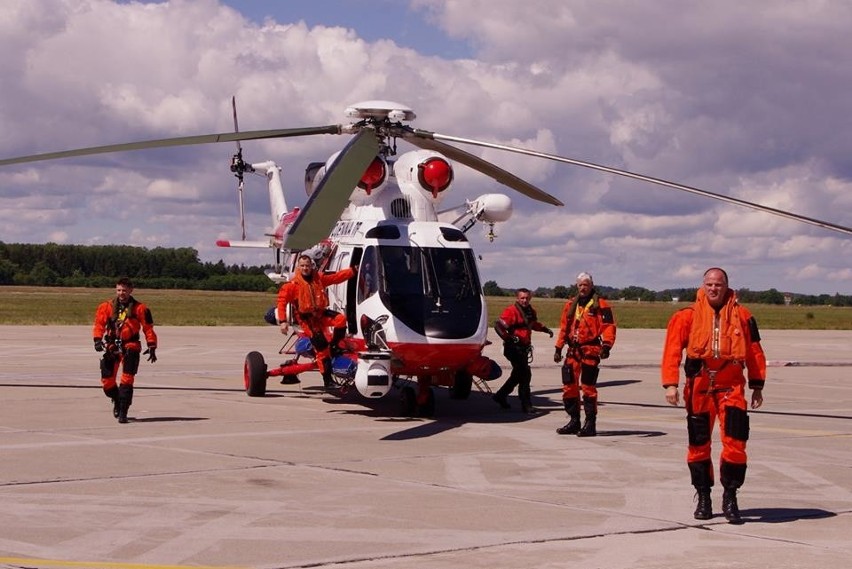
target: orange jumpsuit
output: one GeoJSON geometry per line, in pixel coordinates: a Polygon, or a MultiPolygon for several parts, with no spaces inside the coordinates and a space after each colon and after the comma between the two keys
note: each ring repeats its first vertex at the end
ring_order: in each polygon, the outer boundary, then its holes
{"type": "Polygon", "coordinates": [[[612,348],[616,338],[616,325],[611,307],[606,299],[593,292],[588,298],[582,299],[575,297],[566,302],[561,317],[560,329],[556,337],[556,350],[561,351],[566,345],[568,349],[565,356],[562,369],[563,401],[570,416],[569,404],[578,402],[581,389],[583,394],[584,409],[588,415],[596,415],[598,391],[596,387],[602,350],[612,348]]]}
{"type": "Polygon", "coordinates": [[[148,349],[156,348],[158,342],[151,313],[147,306],[130,296],[127,303],[123,305],[116,298],[102,303],[96,309],[93,328],[93,337],[95,341],[102,340],[105,347],[105,352],[101,360],[101,380],[104,393],[113,400],[116,405],[121,401],[126,404],[125,412],[132,402],[133,387],[140,360],[141,344],[140,332],[144,335],[148,349]],[[116,382],[119,366],[123,366],[119,386],[116,382]]]}
{"type": "Polygon", "coordinates": [[[688,446],[687,461],[695,488],[707,488],[712,486],[715,479],[711,455],[711,441],[714,424],[718,418],[722,445],[720,460],[720,481],[725,489],[735,489],[743,484],[747,464],[746,443],[749,434],[744,369],[748,372],[748,386],[752,389],[761,389],[765,383],[766,371],[766,359],[760,343],[760,336],[756,321],[748,309],[738,303],[734,291],[729,291],[724,304],[717,312],[708,303],[703,289],[699,289],[695,304],[674,313],[668,324],[661,366],[662,387],[679,386],[681,356],[686,349],[684,399],[687,413],[688,446]]]}
{"type": "Polygon", "coordinates": [[[331,372],[331,350],[345,336],[346,316],[330,309],[326,288],[331,285],[343,282],[353,277],[356,273],[354,268],[350,267],[330,274],[315,271],[308,281],[297,271],[292,280],[282,285],[278,292],[277,306],[279,315],[286,315],[286,307],[291,302],[295,304],[295,318],[303,330],[310,335],[320,369],[325,379],[331,372]],[[333,327],[334,331],[330,344],[326,336],[327,327],[333,327]]]}

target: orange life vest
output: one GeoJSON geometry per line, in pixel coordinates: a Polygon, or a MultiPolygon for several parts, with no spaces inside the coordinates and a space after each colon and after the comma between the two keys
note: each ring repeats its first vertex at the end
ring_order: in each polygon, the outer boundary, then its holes
{"type": "Polygon", "coordinates": [[[707,301],[705,291],[699,288],[696,296],[696,300],[692,307],[693,314],[686,351],[688,358],[707,359],[715,357],[726,360],[745,360],[747,353],[747,340],[739,310],[740,306],[733,291],[729,290],[725,299],[725,303],[718,312],[719,324],[718,345],[715,351],[713,343],[714,329],[717,314],[707,301]]]}

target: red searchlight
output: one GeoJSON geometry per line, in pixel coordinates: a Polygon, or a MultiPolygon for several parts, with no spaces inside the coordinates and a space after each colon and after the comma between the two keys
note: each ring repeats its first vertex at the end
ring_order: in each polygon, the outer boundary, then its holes
{"type": "Polygon", "coordinates": [[[358,183],[358,187],[366,191],[367,195],[370,195],[372,189],[382,184],[385,180],[387,173],[386,164],[378,157],[376,157],[367,168],[358,183]]]}
{"type": "Polygon", "coordinates": [[[453,178],[453,171],[451,166],[445,159],[434,157],[423,161],[418,166],[418,180],[422,187],[428,190],[432,193],[433,198],[437,197],[437,194],[448,188],[453,178]]]}

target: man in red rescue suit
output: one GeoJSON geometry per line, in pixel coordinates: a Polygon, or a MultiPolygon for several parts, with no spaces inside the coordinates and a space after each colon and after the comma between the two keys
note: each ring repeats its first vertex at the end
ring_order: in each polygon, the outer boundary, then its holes
{"type": "MultiPolygon", "coordinates": [[[[336,387],[332,374],[331,358],[339,348],[338,343],[344,338],[346,331],[346,316],[328,308],[329,302],[326,290],[328,286],[343,282],[355,276],[357,272],[357,265],[327,275],[315,269],[315,263],[310,256],[302,254],[297,261],[297,270],[292,280],[282,285],[278,292],[277,307],[279,316],[287,314],[286,307],[291,302],[295,304],[295,319],[305,333],[310,336],[326,389],[332,389],[336,387]],[[326,336],[327,327],[334,328],[330,342],[326,336]]],[[[282,333],[286,334],[290,328],[285,319],[281,321],[280,328],[282,333]]]]}
{"type": "Polygon", "coordinates": [[[512,366],[512,371],[505,383],[492,397],[504,409],[510,408],[507,398],[517,385],[522,412],[527,414],[536,412],[531,403],[531,378],[530,359],[532,351],[531,340],[531,331],[535,330],[549,334],[552,339],[554,334],[549,328],[538,321],[536,310],[530,305],[532,294],[528,288],[519,288],[516,293],[516,300],[514,304],[506,308],[495,322],[494,327],[497,334],[503,341],[503,354],[512,366]]]}
{"type": "Polygon", "coordinates": [[[688,449],[687,460],[692,482],[697,494],[697,507],[693,516],[700,520],[712,519],[711,488],[714,484],[714,471],[711,456],[711,441],[714,425],[718,417],[722,446],[719,475],[723,491],[722,510],[729,523],[743,523],[737,504],[736,491],[743,484],[747,466],[746,443],[749,433],[749,420],[745,395],[746,380],[743,370],[748,372],[748,387],[752,390],[751,407],[757,410],[763,403],[762,391],[766,375],[766,359],[760,343],[760,336],[756,321],[748,310],[739,304],[733,291],[728,288],[728,276],[721,268],[711,268],[706,271],[694,304],[675,313],[668,323],[661,365],[661,377],[667,403],[678,406],[679,368],[683,351],[687,350],[684,368],[686,378],[683,394],[687,415],[688,449]]]}
{"type": "Polygon", "coordinates": [[[578,295],[567,301],[562,312],[560,328],[555,345],[554,362],[562,362],[562,348],[568,347],[562,367],[563,403],[570,421],[556,430],[560,435],[575,434],[582,437],[596,436],[596,422],[598,393],[596,388],[600,361],[608,358],[616,338],[616,325],[611,307],[607,301],[596,292],[592,277],[589,273],[583,272],[577,276],[578,295]],[[580,392],[583,396],[584,424],[580,426],[580,392]]]}
{"type": "Polygon", "coordinates": [[[145,353],[149,362],[156,362],[157,337],[151,313],[147,306],[132,297],[133,285],[128,278],[120,278],[116,284],[116,297],[100,304],[96,309],[93,330],[94,349],[98,352],[104,352],[100,363],[103,392],[113,401],[113,414],[120,423],[128,423],[127,412],[132,403],[134,379],[139,367],[141,349],[140,332],[144,335],[147,347],[145,353]],[[118,386],[116,380],[120,365],[123,369],[118,386]]]}

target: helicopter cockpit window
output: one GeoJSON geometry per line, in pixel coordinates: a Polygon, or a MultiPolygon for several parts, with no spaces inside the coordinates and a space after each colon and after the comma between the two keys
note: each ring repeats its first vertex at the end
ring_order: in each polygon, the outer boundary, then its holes
{"type": "Polygon", "coordinates": [[[437,247],[430,248],[391,246],[378,246],[379,290],[382,301],[397,318],[412,330],[430,337],[443,338],[467,338],[476,330],[482,313],[481,290],[472,249],[437,247]]]}
{"type": "Polygon", "coordinates": [[[441,227],[440,230],[444,239],[451,242],[464,242],[468,240],[461,230],[454,228],[445,227],[441,227]]]}
{"type": "Polygon", "coordinates": [[[360,302],[374,294],[378,289],[378,269],[376,255],[376,247],[370,246],[365,251],[359,267],[358,282],[358,293],[357,302],[360,302]]]}

